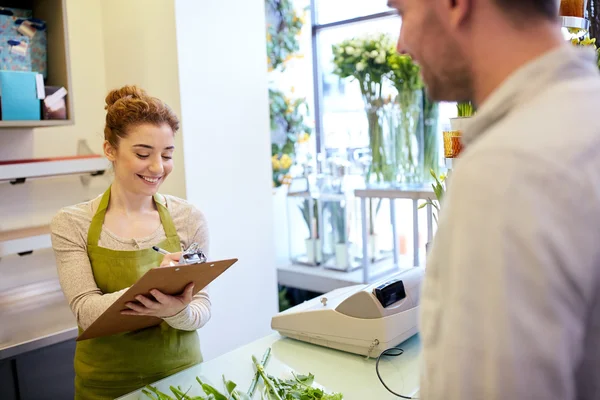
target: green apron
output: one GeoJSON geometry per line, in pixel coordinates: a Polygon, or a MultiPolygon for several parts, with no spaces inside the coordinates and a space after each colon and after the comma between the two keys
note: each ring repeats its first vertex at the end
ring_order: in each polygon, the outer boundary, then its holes
{"type": "MultiPolygon", "coordinates": [[[[76,376],[75,381],[76,399],[89,400],[114,399],[201,362],[202,358],[197,331],[183,331],[172,328],[164,321],[159,325],[137,331],[77,342],[74,364],[76,376]]],[[[163,256],[150,248],[136,251],[118,251],[99,247],[98,243],[110,196],[110,187],[104,194],[91,223],[88,235],[88,254],[96,283],[103,293],[111,293],[131,286],[147,271],[160,265],[163,256]]],[[[170,215],[165,206],[155,199],[155,203],[167,238],[156,245],[170,252],[181,251],[180,240],[170,215]]]]}

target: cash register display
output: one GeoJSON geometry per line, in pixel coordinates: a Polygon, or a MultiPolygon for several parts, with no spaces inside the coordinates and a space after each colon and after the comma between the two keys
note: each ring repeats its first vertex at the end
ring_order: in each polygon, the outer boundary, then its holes
{"type": "Polygon", "coordinates": [[[374,289],[374,294],[383,307],[386,308],[391,305],[397,302],[406,298],[406,294],[403,282],[400,280],[396,280],[387,282],[374,289]]]}

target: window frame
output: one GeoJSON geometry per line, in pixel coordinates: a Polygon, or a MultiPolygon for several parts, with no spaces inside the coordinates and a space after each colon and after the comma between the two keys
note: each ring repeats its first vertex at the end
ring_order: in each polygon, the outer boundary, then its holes
{"type": "MultiPolygon", "coordinates": [[[[316,146],[316,154],[318,155],[325,151],[325,138],[323,132],[323,117],[322,102],[323,98],[322,89],[322,85],[320,77],[321,71],[320,60],[319,34],[325,30],[338,27],[366,21],[374,20],[398,15],[397,11],[392,9],[382,12],[346,19],[334,21],[322,24],[318,24],[317,7],[318,0],[310,0],[311,26],[311,40],[312,54],[314,106],[315,125],[314,129],[316,146]]],[[[317,163],[317,171],[320,173],[321,163],[317,163]]]]}

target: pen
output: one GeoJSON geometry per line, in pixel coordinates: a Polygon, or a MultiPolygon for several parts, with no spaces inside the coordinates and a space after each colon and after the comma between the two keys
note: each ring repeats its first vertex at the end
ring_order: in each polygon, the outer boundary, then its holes
{"type": "Polygon", "coordinates": [[[165,250],[160,248],[157,246],[152,246],[153,250],[154,250],[164,255],[166,255],[171,254],[165,250]]]}

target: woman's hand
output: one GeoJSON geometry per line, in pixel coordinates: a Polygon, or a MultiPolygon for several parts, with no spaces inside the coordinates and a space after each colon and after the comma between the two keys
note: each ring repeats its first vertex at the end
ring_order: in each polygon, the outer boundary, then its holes
{"type": "Polygon", "coordinates": [[[190,283],[180,295],[174,296],[165,294],[155,289],[150,291],[154,299],[141,295],[135,297],[139,304],[131,302],[125,304],[131,310],[125,310],[120,313],[124,315],[141,316],[151,316],[161,318],[171,317],[177,314],[187,307],[193,298],[193,292],[194,284],[190,283]]]}
{"type": "Polygon", "coordinates": [[[173,265],[178,264],[180,259],[182,256],[182,252],[175,252],[177,253],[172,253],[164,255],[164,257],[160,265],[160,267],[170,266],[173,265]]]}

